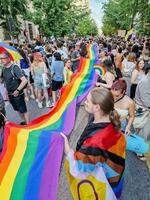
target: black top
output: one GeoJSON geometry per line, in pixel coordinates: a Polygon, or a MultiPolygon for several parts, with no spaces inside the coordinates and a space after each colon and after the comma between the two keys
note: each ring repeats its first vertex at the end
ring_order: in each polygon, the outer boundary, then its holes
{"type": "Polygon", "coordinates": [[[2,72],[2,77],[4,81],[6,88],[8,92],[8,94],[12,94],[17,88],[20,84],[21,80],[19,79],[23,76],[22,71],[17,65],[13,65],[8,68],[4,67],[3,71],[2,72]]]}

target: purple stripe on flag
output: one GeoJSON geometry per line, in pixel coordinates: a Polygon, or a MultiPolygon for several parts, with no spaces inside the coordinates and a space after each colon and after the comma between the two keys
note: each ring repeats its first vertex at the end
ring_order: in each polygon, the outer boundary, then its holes
{"type": "Polygon", "coordinates": [[[39,200],[56,200],[58,183],[60,170],[61,162],[63,153],[64,141],[64,140],[60,134],[56,133],[55,132],[52,136],[51,142],[49,147],[49,151],[45,162],[45,167],[44,167],[42,176],[41,181],[39,196],[39,200]]]}
{"type": "Polygon", "coordinates": [[[63,127],[62,131],[65,135],[69,135],[71,132],[74,126],[75,120],[76,106],[76,98],[68,107],[66,112],[65,119],[63,123],[63,127]]]}

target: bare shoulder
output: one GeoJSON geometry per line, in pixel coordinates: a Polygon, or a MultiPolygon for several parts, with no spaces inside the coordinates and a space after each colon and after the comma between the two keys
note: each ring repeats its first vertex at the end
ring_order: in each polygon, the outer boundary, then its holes
{"type": "Polygon", "coordinates": [[[135,103],[129,96],[125,95],[124,100],[124,101],[130,105],[131,106],[135,105],[135,103]]]}

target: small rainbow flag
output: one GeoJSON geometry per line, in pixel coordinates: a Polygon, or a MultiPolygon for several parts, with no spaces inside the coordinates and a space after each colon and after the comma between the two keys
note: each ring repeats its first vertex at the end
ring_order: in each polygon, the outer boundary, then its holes
{"type": "Polygon", "coordinates": [[[94,64],[93,66],[95,70],[95,71],[99,76],[103,77],[105,75],[106,71],[102,64],[94,64]]]}

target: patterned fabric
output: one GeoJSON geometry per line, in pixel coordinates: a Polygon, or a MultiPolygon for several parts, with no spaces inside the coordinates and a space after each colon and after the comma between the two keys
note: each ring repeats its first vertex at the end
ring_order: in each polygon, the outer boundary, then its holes
{"type": "Polygon", "coordinates": [[[66,168],[67,168],[68,178],[73,196],[75,200],[80,199],[105,199],[109,200],[119,198],[122,190],[124,177],[125,159],[125,155],[126,143],[124,135],[120,132],[115,130],[111,124],[105,123],[100,123],[98,124],[91,124],[87,126],[85,130],[81,136],[77,145],[77,149],[74,154],[70,152],[67,157],[66,168]],[[82,183],[81,192],[79,188],[82,183]],[[91,188],[87,193],[87,188],[91,188]],[[89,185],[83,183],[89,183],[89,185]]]}

